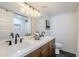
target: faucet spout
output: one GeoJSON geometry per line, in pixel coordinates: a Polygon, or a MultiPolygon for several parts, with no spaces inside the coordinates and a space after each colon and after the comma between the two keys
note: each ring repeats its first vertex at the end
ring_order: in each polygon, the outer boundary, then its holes
{"type": "Polygon", "coordinates": [[[17,44],[17,40],[19,36],[20,37],[18,33],[15,35],[15,44],[17,44]]]}

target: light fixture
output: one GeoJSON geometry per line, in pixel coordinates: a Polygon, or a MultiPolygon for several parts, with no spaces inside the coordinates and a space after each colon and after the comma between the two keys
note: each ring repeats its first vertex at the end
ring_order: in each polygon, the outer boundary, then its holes
{"type": "Polygon", "coordinates": [[[25,2],[26,3],[19,3],[21,2],[17,3],[21,6],[20,12],[26,14],[28,16],[33,17],[37,18],[35,17],[40,17],[41,15],[41,13],[36,9],[30,5],[25,2]]]}

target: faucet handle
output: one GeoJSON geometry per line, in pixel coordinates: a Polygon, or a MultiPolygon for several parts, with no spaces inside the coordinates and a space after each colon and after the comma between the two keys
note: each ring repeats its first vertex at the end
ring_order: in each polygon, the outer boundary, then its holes
{"type": "Polygon", "coordinates": [[[22,43],[23,38],[20,38],[20,43],[22,43]]]}
{"type": "Polygon", "coordinates": [[[14,37],[14,33],[10,33],[10,35],[13,39],[14,37]]]}
{"type": "Polygon", "coordinates": [[[9,46],[13,44],[12,43],[11,41],[6,41],[4,42],[9,42],[9,46]]]}

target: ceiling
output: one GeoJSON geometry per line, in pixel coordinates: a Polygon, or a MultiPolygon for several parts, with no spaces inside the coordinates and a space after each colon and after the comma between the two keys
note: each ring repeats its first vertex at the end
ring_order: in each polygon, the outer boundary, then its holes
{"type": "Polygon", "coordinates": [[[28,4],[32,5],[32,6],[40,11],[46,15],[50,16],[60,14],[67,12],[71,12],[76,10],[77,6],[79,6],[79,3],[77,2],[29,2],[28,4]]]}
{"type": "MultiPolygon", "coordinates": [[[[64,13],[75,11],[78,6],[79,6],[79,2],[28,2],[28,4],[29,4],[44,14],[48,16],[51,16],[64,13]]],[[[0,6],[1,8],[5,8],[13,11],[17,13],[25,15],[25,11],[24,13],[19,11],[22,11],[20,9],[22,8],[18,3],[14,2],[0,2],[0,6]]]]}

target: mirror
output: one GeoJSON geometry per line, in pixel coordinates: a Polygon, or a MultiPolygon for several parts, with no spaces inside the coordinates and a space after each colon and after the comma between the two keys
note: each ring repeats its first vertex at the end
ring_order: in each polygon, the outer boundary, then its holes
{"type": "Polygon", "coordinates": [[[31,33],[31,19],[30,18],[18,15],[15,15],[13,21],[14,29],[13,27],[13,31],[16,35],[17,32],[20,36],[30,35],[31,33]]]}

